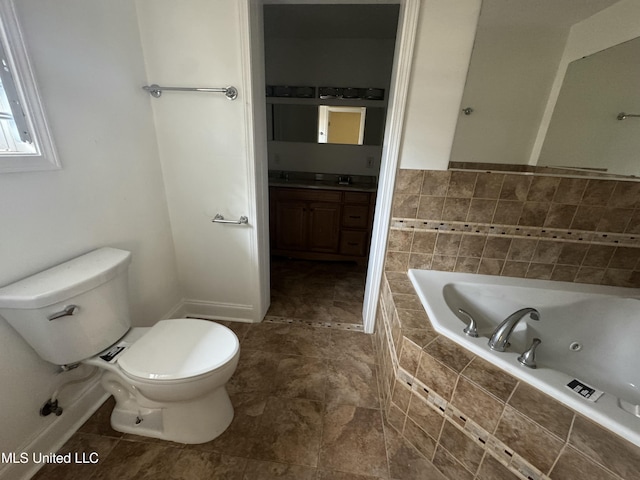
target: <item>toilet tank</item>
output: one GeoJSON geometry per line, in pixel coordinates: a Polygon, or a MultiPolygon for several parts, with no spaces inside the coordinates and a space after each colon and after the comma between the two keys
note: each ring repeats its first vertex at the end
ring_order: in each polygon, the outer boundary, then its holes
{"type": "Polygon", "coordinates": [[[30,344],[40,357],[54,364],[63,365],[75,363],[99,353],[120,339],[128,331],[130,324],[127,278],[127,272],[131,259],[131,252],[105,247],[91,252],[7,286],[0,288],[0,315],[30,344]]]}

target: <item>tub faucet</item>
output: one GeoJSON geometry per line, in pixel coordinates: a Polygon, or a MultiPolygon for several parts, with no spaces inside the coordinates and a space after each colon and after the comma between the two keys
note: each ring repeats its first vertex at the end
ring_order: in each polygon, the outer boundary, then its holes
{"type": "Polygon", "coordinates": [[[515,312],[506,318],[494,331],[488,343],[490,348],[495,351],[504,352],[508,344],[508,341],[515,327],[518,323],[525,315],[530,314],[530,317],[534,320],[539,320],[540,316],[539,312],[533,308],[524,308],[515,312]]]}

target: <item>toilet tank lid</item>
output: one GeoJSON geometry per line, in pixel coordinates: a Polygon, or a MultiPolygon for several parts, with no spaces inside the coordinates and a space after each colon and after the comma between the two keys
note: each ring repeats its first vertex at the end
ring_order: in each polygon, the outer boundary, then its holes
{"type": "Polygon", "coordinates": [[[131,260],[131,252],[108,247],[103,247],[21,280],[0,289],[0,308],[19,309],[36,309],[63,301],[90,290],[108,281],[127,268],[131,260]]]}

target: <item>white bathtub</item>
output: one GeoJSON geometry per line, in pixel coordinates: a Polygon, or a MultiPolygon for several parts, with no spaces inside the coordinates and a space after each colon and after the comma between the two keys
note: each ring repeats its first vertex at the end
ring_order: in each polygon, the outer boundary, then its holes
{"type": "Polygon", "coordinates": [[[640,289],[598,286],[570,283],[422,270],[409,270],[409,276],[436,330],[440,333],[518,378],[538,388],[559,401],[640,447],[640,289]],[[526,314],[512,334],[507,352],[495,352],[488,347],[488,340],[497,325],[514,311],[531,306],[540,312],[540,321],[534,321],[526,314]],[[536,337],[542,340],[536,352],[537,369],[526,368],[516,360],[536,337]],[[459,307],[465,310],[477,320],[479,337],[473,338],[462,333],[468,321],[458,311],[459,307]],[[588,400],[567,386],[574,379],[596,391],[588,400]]]}

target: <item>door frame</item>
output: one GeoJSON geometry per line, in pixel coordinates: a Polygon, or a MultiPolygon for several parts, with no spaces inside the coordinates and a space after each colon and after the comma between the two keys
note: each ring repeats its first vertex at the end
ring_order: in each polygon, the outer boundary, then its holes
{"type": "MultiPolygon", "coordinates": [[[[366,0],[245,0],[239,2],[242,78],[247,123],[246,127],[247,147],[246,167],[249,190],[249,212],[255,220],[252,231],[252,257],[257,268],[253,280],[257,296],[258,310],[263,318],[268,308],[270,296],[269,267],[269,244],[268,181],[266,119],[264,96],[264,46],[262,6],[266,4],[311,4],[315,3],[348,4],[380,4],[380,1],[366,0]]],[[[391,0],[382,3],[399,4],[400,8],[382,154],[363,306],[363,324],[365,333],[374,333],[377,307],[383,271],[396,175],[398,169],[403,127],[409,87],[413,53],[417,32],[420,4],[420,0],[391,0]]]]}

